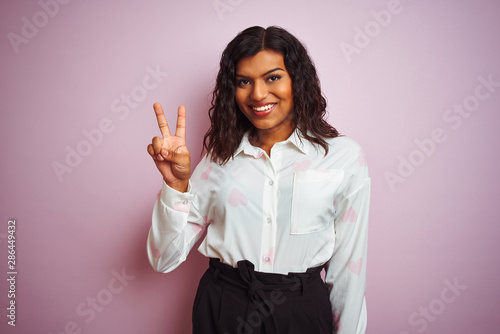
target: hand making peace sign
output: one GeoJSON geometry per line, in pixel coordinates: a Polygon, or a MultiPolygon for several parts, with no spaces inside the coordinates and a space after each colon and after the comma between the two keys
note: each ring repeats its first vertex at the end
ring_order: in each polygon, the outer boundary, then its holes
{"type": "Polygon", "coordinates": [[[157,119],[158,124],[163,138],[157,136],[152,139],[152,144],[148,145],[147,150],[153,159],[164,180],[168,186],[181,192],[185,192],[188,186],[191,167],[190,153],[186,145],[185,137],[186,119],[186,111],[184,106],[179,106],[178,111],[177,123],[175,135],[171,134],[162,108],[159,103],[155,103],[153,106],[157,119]]]}

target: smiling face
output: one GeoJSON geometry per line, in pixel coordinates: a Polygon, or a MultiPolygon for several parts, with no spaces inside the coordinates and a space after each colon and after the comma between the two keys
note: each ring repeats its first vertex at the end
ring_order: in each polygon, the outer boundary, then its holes
{"type": "Polygon", "coordinates": [[[255,127],[259,138],[263,135],[275,142],[287,139],[293,131],[295,127],[293,120],[293,101],[292,80],[286,69],[282,54],[269,50],[264,50],[253,56],[241,59],[237,64],[236,73],[236,92],[235,97],[237,105],[255,127]]]}

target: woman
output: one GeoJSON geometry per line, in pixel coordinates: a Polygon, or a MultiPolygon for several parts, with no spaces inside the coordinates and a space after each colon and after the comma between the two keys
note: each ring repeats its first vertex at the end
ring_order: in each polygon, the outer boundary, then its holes
{"type": "Polygon", "coordinates": [[[200,281],[193,309],[193,333],[364,333],[366,326],[365,288],[367,232],[370,180],[361,147],[353,140],[342,136],[325,121],[326,104],[314,66],[302,44],[286,30],[276,27],[251,27],[238,34],[228,45],[222,55],[210,112],[211,126],[204,138],[204,148],[207,153],[190,177],[190,155],[185,143],[185,108],[179,106],[176,133],[172,136],[161,107],[157,102],[154,107],[162,137],[154,137],[147,149],[163,177],[163,187],[155,204],[148,242],[148,257],[153,268],[160,272],[170,272],[182,263],[195,243],[207,232],[198,250],[210,259],[209,268],[200,281]],[[319,273],[324,267],[326,272],[324,283],[319,273]]]}

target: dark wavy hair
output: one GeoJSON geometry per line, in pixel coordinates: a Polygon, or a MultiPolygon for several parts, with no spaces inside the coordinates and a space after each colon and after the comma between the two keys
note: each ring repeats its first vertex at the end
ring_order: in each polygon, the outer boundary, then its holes
{"type": "Polygon", "coordinates": [[[293,97],[293,119],[301,137],[313,143],[321,146],[325,151],[325,156],[328,151],[328,145],[323,138],[333,138],[339,136],[338,131],[325,121],[326,109],[326,101],[321,92],[320,83],[315,67],[306,50],[299,40],[282,28],[274,26],[266,28],[255,26],[246,29],[238,34],[227,46],[223,52],[209,111],[211,125],[204,137],[203,147],[210,155],[212,161],[224,164],[233,157],[245,133],[250,130],[254,130],[254,126],[240,110],[235,100],[236,86],[236,70],[238,62],[243,58],[250,57],[264,50],[272,50],[283,55],[285,67],[291,77],[293,97]]]}

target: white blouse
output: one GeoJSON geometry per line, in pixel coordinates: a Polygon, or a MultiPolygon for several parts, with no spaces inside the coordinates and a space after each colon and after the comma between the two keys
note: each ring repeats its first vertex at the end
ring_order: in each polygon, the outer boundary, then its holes
{"type": "Polygon", "coordinates": [[[368,219],[370,192],[370,180],[362,149],[356,141],[346,137],[328,138],[329,152],[325,157],[323,149],[300,137],[297,130],[285,141],[276,143],[272,148],[270,157],[260,148],[252,146],[245,135],[233,158],[223,166],[212,162],[205,156],[192,173],[187,193],[181,193],[167,186],[164,182],[153,210],[152,223],[147,244],[148,258],[153,268],[160,272],[170,272],[183,263],[194,244],[207,232],[198,250],[205,256],[215,258],[235,267],[239,260],[249,260],[254,264],[256,271],[285,274],[292,272],[305,272],[308,268],[326,264],[325,282],[329,285],[333,316],[340,321],[340,333],[366,333],[366,309],[365,298],[368,219]]]}

